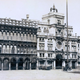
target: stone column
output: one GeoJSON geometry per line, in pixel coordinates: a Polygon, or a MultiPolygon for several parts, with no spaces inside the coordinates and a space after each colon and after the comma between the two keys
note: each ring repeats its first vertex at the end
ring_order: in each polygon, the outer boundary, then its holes
{"type": "Polygon", "coordinates": [[[48,50],[47,41],[49,40],[45,39],[45,41],[44,50],[48,50]]]}
{"type": "Polygon", "coordinates": [[[71,42],[70,40],[69,44],[70,42],[70,53],[72,51],[71,42]]]}
{"type": "Polygon", "coordinates": [[[38,69],[40,69],[40,62],[38,60],[38,69]]]}
{"type": "Polygon", "coordinates": [[[14,45],[15,51],[14,53],[17,54],[17,47],[15,46],[14,45]]]}
{"type": "Polygon", "coordinates": [[[45,66],[47,69],[47,58],[45,61],[45,66]]]}
{"type": "Polygon", "coordinates": [[[39,68],[39,66],[38,68],[39,64],[37,59],[37,71],[39,68]]]}
{"type": "Polygon", "coordinates": [[[72,61],[70,61],[70,64],[69,62],[70,65],[71,70],[72,68],[72,61]]]}
{"type": "Polygon", "coordinates": [[[54,62],[52,62],[52,69],[54,69],[54,62]]]}
{"type": "Polygon", "coordinates": [[[39,38],[37,38],[37,50],[39,50],[39,38]]]}
{"type": "Polygon", "coordinates": [[[25,70],[25,63],[23,63],[23,70],[25,70]]]}
{"type": "Polygon", "coordinates": [[[30,63],[30,71],[31,69],[31,61],[30,63]]]}
{"type": "Polygon", "coordinates": [[[3,69],[3,61],[2,63],[2,71],[3,69]]]}
{"type": "Polygon", "coordinates": [[[54,69],[56,69],[56,61],[54,59],[54,69]]]}
{"type": "Polygon", "coordinates": [[[62,68],[66,67],[65,66],[65,61],[63,61],[62,64],[62,68]]]}
{"type": "Polygon", "coordinates": [[[78,66],[78,62],[75,62],[75,68],[79,67],[78,66]]]}
{"type": "Polygon", "coordinates": [[[3,53],[5,53],[5,45],[3,45],[3,53]]]}
{"type": "Polygon", "coordinates": [[[11,70],[11,63],[9,61],[9,70],[11,70]]]}
{"type": "Polygon", "coordinates": [[[78,52],[78,45],[76,41],[76,52],[78,52]]]}
{"type": "Polygon", "coordinates": [[[16,64],[16,70],[18,70],[18,61],[16,64]]]}
{"type": "Polygon", "coordinates": [[[55,39],[53,39],[53,45],[54,43],[53,47],[53,51],[55,51],[56,43],[55,39]]]}

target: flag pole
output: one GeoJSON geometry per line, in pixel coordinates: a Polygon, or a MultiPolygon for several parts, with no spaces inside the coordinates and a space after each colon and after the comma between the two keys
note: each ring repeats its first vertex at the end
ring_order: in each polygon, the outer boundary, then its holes
{"type": "Polygon", "coordinates": [[[68,0],[66,0],[66,19],[67,31],[67,65],[68,63],[68,0]]]}

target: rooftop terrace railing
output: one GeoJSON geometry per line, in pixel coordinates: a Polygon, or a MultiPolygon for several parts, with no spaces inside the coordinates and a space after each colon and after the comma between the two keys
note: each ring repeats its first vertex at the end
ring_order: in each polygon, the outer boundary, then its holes
{"type": "Polygon", "coordinates": [[[11,18],[8,19],[4,18],[0,18],[0,24],[11,25],[18,26],[31,27],[37,28],[38,22],[36,21],[26,20],[28,19],[22,19],[21,21],[19,20],[9,19],[11,18]]]}

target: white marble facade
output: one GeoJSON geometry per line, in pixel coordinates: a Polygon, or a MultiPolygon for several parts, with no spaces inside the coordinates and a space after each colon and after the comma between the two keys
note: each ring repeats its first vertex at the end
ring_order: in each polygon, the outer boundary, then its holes
{"type": "MultiPolygon", "coordinates": [[[[47,14],[42,16],[42,22],[39,22],[38,27],[37,36],[38,34],[37,41],[37,56],[38,58],[43,60],[45,62],[42,64],[45,64],[47,58],[47,64],[48,62],[48,61],[52,59],[51,64],[53,64],[54,67],[56,67],[58,63],[55,61],[57,61],[56,57],[59,53],[62,57],[61,62],[61,64],[57,66],[63,66],[61,67],[65,66],[65,64],[67,61],[67,28],[65,23],[64,22],[64,18],[65,18],[64,14],[58,13],[58,10],[57,12],[55,7],[55,10],[53,5],[53,10],[54,8],[53,12],[52,10],[47,14]],[[53,63],[54,61],[54,65],[53,63]]],[[[76,33],[74,37],[73,34],[73,30],[72,26],[68,26],[68,47],[69,45],[68,49],[68,53],[69,53],[68,57],[70,66],[74,66],[71,68],[74,68],[75,67],[76,69],[76,63],[78,63],[78,54],[80,50],[79,51],[78,44],[79,46],[78,37],[76,33]]]]}

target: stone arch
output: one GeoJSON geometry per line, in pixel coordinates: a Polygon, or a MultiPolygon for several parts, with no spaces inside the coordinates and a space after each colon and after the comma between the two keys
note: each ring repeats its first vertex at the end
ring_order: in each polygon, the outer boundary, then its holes
{"type": "Polygon", "coordinates": [[[28,70],[30,69],[30,58],[26,58],[24,62],[25,64],[25,69],[28,70]]]}
{"type": "Polygon", "coordinates": [[[57,54],[56,57],[56,67],[57,69],[61,69],[62,67],[62,55],[61,54],[57,54]]]}
{"type": "Polygon", "coordinates": [[[30,61],[30,58],[27,57],[27,59],[26,57],[24,61],[30,61]]]}
{"type": "Polygon", "coordinates": [[[18,61],[18,69],[21,70],[23,69],[23,58],[19,58],[18,61]]]}
{"type": "Polygon", "coordinates": [[[31,44],[30,49],[31,55],[33,52],[33,44],[32,46],[31,44]]]}
{"type": "Polygon", "coordinates": [[[31,63],[31,69],[36,69],[37,58],[36,60],[36,58],[32,58],[31,63]]]}
{"type": "Polygon", "coordinates": [[[13,58],[11,60],[11,70],[16,70],[16,60],[17,59],[13,58]]]}
{"type": "Polygon", "coordinates": [[[13,45],[11,52],[13,55],[15,52],[15,47],[13,45]]]}
{"type": "Polygon", "coordinates": [[[3,70],[9,70],[9,59],[8,58],[4,58],[3,61],[3,70]]]}
{"type": "Polygon", "coordinates": [[[56,57],[56,59],[62,59],[62,55],[61,54],[57,54],[56,57]]]}

